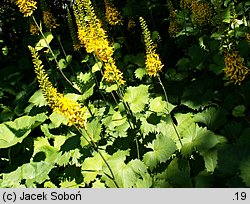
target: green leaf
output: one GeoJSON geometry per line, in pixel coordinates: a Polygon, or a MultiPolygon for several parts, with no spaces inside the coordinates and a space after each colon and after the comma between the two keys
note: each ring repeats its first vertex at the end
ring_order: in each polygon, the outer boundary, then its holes
{"type": "Polygon", "coordinates": [[[64,59],[60,59],[58,65],[60,69],[62,69],[66,68],[68,64],[66,60],[64,59]]]}
{"type": "Polygon", "coordinates": [[[1,187],[4,188],[9,188],[18,187],[23,179],[25,182],[26,187],[36,187],[36,184],[40,184],[44,182],[46,179],[50,179],[48,175],[51,170],[54,166],[52,163],[50,163],[42,161],[43,162],[33,162],[25,164],[23,164],[20,168],[19,166],[16,170],[9,173],[2,174],[3,178],[3,182],[1,183],[1,187]]]}
{"type": "Polygon", "coordinates": [[[100,181],[101,180],[95,180],[97,181],[93,182],[92,187],[95,188],[106,188],[105,184],[100,181]]]}
{"type": "Polygon", "coordinates": [[[224,125],[227,119],[226,116],[226,112],[224,109],[220,108],[219,109],[214,107],[210,107],[204,110],[205,111],[200,112],[195,115],[194,116],[194,121],[199,123],[203,123],[203,124],[207,125],[210,130],[215,130],[224,125]]]}
{"type": "Polygon", "coordinates": [[[214,172],[214,171],[217,166],[218,155],[217,154],[217,150],[210,150],[202,154],[203,157],[205,162],[205,165],[207,172],[214,172]]]}
{"type": "Polygon", "coordinates": [[[244,117],[245,115],[245,113],[244,113],[246,109],[247,108],[243,105],[239,105],[235,107],[234,108],[232,112],[233,116],[236,117],[244,117]]]}
{"type": "Polygon", "coordinates": [[[96,62],[92,67],[92,71],[93,73],[101,70],[102,66],[102,62],[96,62]]]}
{"type": "Polygon", "coordinates": [[[162,97],[157,97],[155,98],[150,102],[149,106],[149,110],[151,110],[151,111],[159,113],[160,112],[166,112],[168,114],[177,106],[172,105],[171,103],[167,103],[167,102],[162,100],[162,97]]]}
{"type": "Polygon", "coordinates": [[[46,106],[47,104],[47,102],[43,95],[42,91],[40,89],[34,93],[29,100],[30,103],[34,104],[34,105],[39,107],[46,106]]]}
{"type": "Polygon", "coordinates": [[[33,160],[35,161],[40,160],[38,161],[42,160],[48,162],[56,162],[59,156],[59,149],[55,148],[56,147],[51,146],[47,138],[43,137],[39,137],[35,139],[34,144],[33,160]],[[38,156],[41,155],[41,157],[38,156]]]}
{"type": "Polygon", "coordinates": [[[126,117],[123,117],[120,112],[115,112],[112,116],[112,121],[111,125],[115,126],[113,127],[119,126],[123,124],[127,121],[126,117]]]}
{"type": "Polygon", "coordinates": [[[5,45],[2,49],[2,51],[3,55],[7,56],[9,51],[8,47],[6,46],[5,45]]]}
{"type": "Polygon", "coordinates": [[[44,32],[45,39],[43,38],[41,38],[37,44],[36,43],[35,49],[38,51],[44,48],[48,48],[49,43],[51,42],[54,37],[53,36],[51,32],[46,32],[45,34],[44,32]]]}
{"type": "Polygon", "coordinates": [[[183,138],[182,140],[183,146],[181,150],[182,154],[186,156],[192,153],[192,151],[197,150],[202,153],[212,148],[217,144],[220,142],[217,135],[216,135],[211,131],[210,131],[205,128],[199,127],[197,124],[193,123],[184,131],[183,131],[181,135],[183,138]]]}
{"type": "Polygon", "coordinates": [[[21,143],[25,137],[26,138],[29,135],[32,129],[43,122],[47,119],[47,116],[43,113],[44,114],[39,114],[36,116],[30,117],[32,116],[23,116],[18,118],[13,121],[0,124],[0,148],[5,148],[10,147],[18,143],[21,143]]]}
{"type": "Polygon", "coordinates": [[[52,128],[56,128],[60,126],[61,124],[66,125],[67,123],[67,118],[61,114],[56,112],[53,112],[49,117],[50,121],[51,119],[52,124],[49,126],[52,128]]]}
{"type": "Polygon", "coordinates": [[[137,68],[134,73],[135,73],[135,77],[141,80],[142,80],[143,76],[144,76],[148,73],[147,72],[145,68],[137,68]]]}
{"type": "Polygon", "coordinates": [[[250,169],[250,157],[248,158],[247,158],[242,161],[241,161],[240,165],[239,169],[240,167],[240,176],[243,180],[247,187],[250,187],[250,173],[249,175],[250,169]]]}
{"type": "MultiPolygon", "coordinates": [[[[82,174],[84,177],[84,182],[87,184],[91,183],[90,182],[95,180],[97,175],[100,174],[102,174],[102,167],[104,163],[103,159],[101,157],[98,153],[94,153],[96,154],[92,157],[90,157],[86,158],[82,164],[81,170],[82,168],[82,174]]],[[[102,153],[105,159],[107,159],[108,155],[103,153],[102,153]]]]}
{"type": "Polygon", "coordinates": [[[124,101],[129,103],[131,109],[133,113],[137,113],[142,111],[147,103],[148,103],[149,96],[148,91],[149,86],[144,85],[140,85],[137,87],[128,87],[124,95],[124,101]]]}
{"type": "Polygon", "coordinates": [[[72,55],[67,55],[66,57],[66,61],[67,63],[71,63],[72,59],[72,55]]]}
{"type": "Polygon", "coordinates": [[[150,176],[147,171],[147,168],[143,162],[137,159],[133,160],[132,160],[126,165],[125,165],[121,168],[120,169],[117,175],[115,175],[115,177],[119,186],[119,187],[126,188],[136,187],[147,188],[151,187],[152,183],[152,180],[150,176]]]}
{"type": "Polygon", "coordinates": [[[82,133],[88,138],[91,137],[95,143],[96,142],[99,141],[101,139],[100,134],[102,129],[101,126],[100,121],[99,123],[98,119],[96,119],[92,120],[93,121],[87,123],[87,133],[85,132],[82,133]]]}
{"type": "Polygon", "coordinates": [[[154,169],[158,163],[166,162],[173,154],[177,149],[177,148],[174,141],[166,135],[158,134],[153,142],[146,147],[153,149],[152,150],[154,151],[149,151],[143,155],[143,161],[152,171],[153,167],[154,169]]]}
{"type": "Polygon", "coordinates": [[[181,188],[185,188],[192,187],[192,183],[190,175],[190,167],[188,161],[186,160],[175,158],[174,158],[168,166],[166,172],[167,178],[166,178],[169,183],[174,187],[181,188]]]}

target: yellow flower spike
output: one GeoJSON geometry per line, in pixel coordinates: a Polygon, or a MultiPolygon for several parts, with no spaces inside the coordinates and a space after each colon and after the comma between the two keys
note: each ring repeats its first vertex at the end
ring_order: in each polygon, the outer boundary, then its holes
{"type": "Polygon", "coordinates": [[[162,63],[159,56],[156,52],[155,46],[152,41],[150,32],[147,27],[145,20],[141,17],[139,19],[141,24],[143,36],[144,36],[144,40],[146,49],[146,68],[147,72],[150,77],[157,76],[158,73],[161,72],[162,69],[164,65],[162,63]]]}
{"type": "Polygon", "coordinates": [[[39,56],[37,52],[34,47],[29,46],[32,55],[34,68],[35,68],[35,72],[37,76],[39,87],[42,91],[45,98],[48,104],[53,110],[54,111],[59,113],[66,117],[69,126],[74,125],[79,128],[84,128],[86,129],[87,118],[89,117],[89,113],[87,108],[85,107],[81,107],[78,103],[67,98],[62,95],[64,94],[59,93],[56,88],[54,88],[52,84],[49,80],[48,76],[43,68],[42,62],[39,58],[39,56]]]}
{"type": "Polygon", "coordinates": [[[212,16],[212,12],[210,7],[208,3],[207,2],[203,2],[201,1],[197,2],[196,0],[193,0],[191,6],[192,13],[193,17],[194,24],[198,26],[204,26],[211,23],[212,16]]]}
{"type": "Polygon", "coordinates": [[[125,82],[123,78],[122,73],[117,67],[113,58],[114,48],[110,45],[106,31],[102,27],[101,21],[96,17],[94,9],[90,0],[76,0],[76,5],[72,8],[74,8],[74,13],[78,30],[78,38],[81,45],[83,45],[88,53],[92,53],[100,60],[104,62],[104,74],[103,76],[107,83],[116,83],[119,85],[123,85],[125,82]]]}
{"type": "Polygon", "coordinates": [[[19,8],[20,12],[24,14],[24,17],[27,17],[32,15],[33,13],[37,8],[36,4],[38,3],[34,0],[16,0],[16,4],[19,8]]]}
{"type": "Polygon", "coordinates": [[[244,65],[243,61],[240,56],[237,50],[232,52],[225,52],[224,56],[225,58],[225,64],[226,66],[224,70],[226,76],[229,80],[231,82],[235,84],[241,85],[242,82],[246,77],[249,71],[249,69],[244,65]]]}
{"type": "Polygon", "coordinates": [[[105,16],[108,24],[113,25],[122,25],[123,23],[121,15],[117,8],[111,5],[108,1],[109,0],[105,0],[105,10],[106,8],[105,16]]]}

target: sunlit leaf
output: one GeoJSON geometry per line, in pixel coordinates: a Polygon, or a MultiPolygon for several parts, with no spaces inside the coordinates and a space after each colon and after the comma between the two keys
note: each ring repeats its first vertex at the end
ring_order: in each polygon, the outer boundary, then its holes
{"type": "Polygon", "coordinates": [[[144,85],[140,85],[137,87],[128,87],[124,95],[124,101],[129,103],[130,107],[132,111],[132,112],[137,113],[142,111],[147,103],[148,103],[149,93],[148,95],[148,90],[149,86],[144,85]]]}

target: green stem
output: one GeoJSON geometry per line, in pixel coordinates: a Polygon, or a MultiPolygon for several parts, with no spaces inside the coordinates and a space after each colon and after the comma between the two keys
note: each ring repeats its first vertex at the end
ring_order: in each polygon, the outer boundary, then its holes
{"type": "MultiPolygon", "coordinates": [[[[84,129],[90,140],[90,141],[85,137],[84,137],[87,142],[92,145],[92,146],[97,152],[101,157],[104,162],[108,168],[111,174],[111,178],[113,181],[116,187],[119,188],[119,186],[116,181],[114,174],[110,166],[107,161],[104,157],[100,150],[99,149],[97,145],[94,141],[93,139],[88,133],[86,129],[84,129]]],[[[78,131],[80,132],[79,129],[78,131]]]]}
{"type": "Polygon", "coordinates": [[[176,134],[181,145],[182,146],[183,146],[180,135],[174,122],[173,121],[173,120],[168,109],[168,104],[169,102],[167,94],[164,86],[161,80],[159,75],[157,75],[159,82],[163,90],[166,102],[167,102],[167,109],[166,107],[169,116],[170,118],[170,120],[176,134]]]}
{"type": "Polygon", "coordinates": [[[65,80],[72,86],[74,85],[71,83],[71,82],[65,75],[59,67],[59,64],[57,60],[55,55],[46,39],[46,38],[40,27],[37,22],[34,16],[32,15],[33,20],[36,25],[38,28],[46,44],[46,45],[51,53],[57,65],[57,69],[58,69],[65,80]]]}

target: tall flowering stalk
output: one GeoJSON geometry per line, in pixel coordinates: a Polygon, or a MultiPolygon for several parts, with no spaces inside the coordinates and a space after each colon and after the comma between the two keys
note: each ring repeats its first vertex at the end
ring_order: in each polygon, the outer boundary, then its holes
{"type": "Polygon", "coordinates": [[[239,51],[234,51],[230,52],[225,52],[224,54],[225,60],[225,64],[226,66],[224,70],[226,76],[229,80],[231,82],[239,85],[243,82],[247,75],[249,71],[249,70],[245,65],[243,62],[243,61],[238,52],[239,51]]]}
{"type": "Polygon", "coordinates": [[[162,63],[160,59],[159,54],[156,53],[156,48],[152,41],[151,36],[151,34],[144,19],[141,17],[139,18],[141,26],[145,44],[146,50],[146,68],[147,72],[150,77],[157,76],[159,72],[161,72],[164,65],[162,63]]]}
{"type": "Polygon", "coordinates": [[[87,129],[86,128],[87,119],[89,115],[88,109],[85,107],[81,107],[80,104],[65,97],[60,93],[57,90],[49,80],[48,76],[45,71],[43,67],[42,62],[39,58],[39,56],[37,52],[34,47],[29,46],[30,51],[32,55],[34,68],[35,68],[35,72],[38,80],[39,86],[39,87],[42,91],[45,98],[48,104],[52,109],[53,111],[58,112],[65,116],[67,119],[69,127],[71,125],[75,125],[76,127],[83,128],[87,129]]]}
{"type": "Polygon", "coordinates": [[[19,8],[20,12],[24,14],[24,17],[27,17],[32,15],[33,13],[37,8],[36,4],[38,3],[34,0],[16,0],[15,4],[16,2],[16,4],[19,8]]]}
{"type": "Polygon", "coordinates": [[[67,17],[69,29],[73,43],[73,47],[75,51],[79,51],[81,46],[77,35],[77,31],[73,20],[72,17],[72,16],[69,10],[67,12],[67,17]]]}
{"type": "Polygon", "coordinates": [[[88,53],[92,53],[100,60],[104,62],[104,79],[109,83],[117,83],[118,85],[122,85],[126,82],[123,78],[122,73],[116,66],[115,61],[113,57],[114,49],[110,44],[106,32],[102,27],[101,21],[96,17],[94,9],[90,0],[76,0],[77,6],[74,7],[74,13],[76,18],[76,22],[78,29],[78,37],[80,42],[85,48],[88,53]]]}

